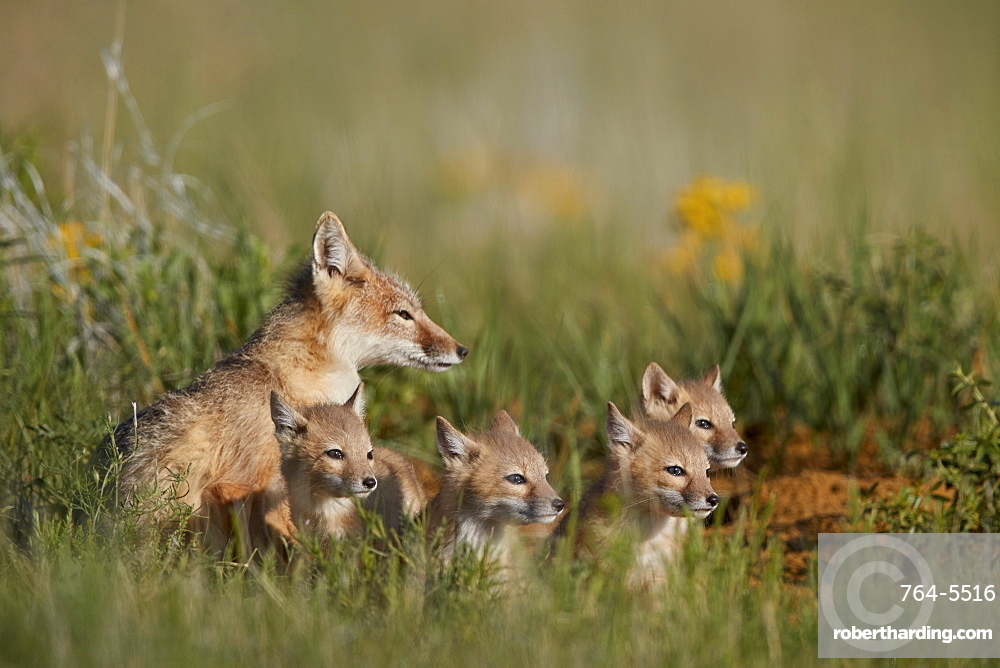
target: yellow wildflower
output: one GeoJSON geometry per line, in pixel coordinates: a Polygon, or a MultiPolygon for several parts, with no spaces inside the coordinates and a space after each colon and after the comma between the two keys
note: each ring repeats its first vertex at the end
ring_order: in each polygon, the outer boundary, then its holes
{"type": "Polygon", "coordinates": [[[543,163],[529,170],[518,186],[521,196],[553,218],[565,220],[583,217],[587,210],[588,194],[584,176],[577,170],[569,166],[549,163],[543,163]]]}
{"type": "Polygon", "coordinates": [[[734,214],[749,207],[755,197],[754,190],[744,182],[727,183],[714,177],[699,177],[680,193],[674,205],[683,224],[707,238],[724,236],[728,229],[738,224],[734,214]]]}
{"type": "Polygon", "coordinates": [[[58,225],[55,237],[56,241],[61,245],[67,258],[73,260],[81,257],[81,252],[84,247],[96,248],[103,242],[103,238],[98,234],[86,231],[85,226],[80,221],[71,221],[58,225]]]}
{"type": "MultiPolygon", "coordinates": [[[[79,284],[87,283],[91,278],[90,273],[84,264],[83,257],[84,248],[96,248],[104,242],[101,235],[87,231],[83,223],[76,221],[68,221],[57,226],[56,232],[53,236],[53,243],[61,248],[66,258],[69,262],[69,276],[79,284]]],[[[68,299],[70,294],[66,293],[68,299]]]]}
{"type": "Polygon", "coordinates": [[[677,203],[677,210],[681,218],[688,227],[702,236],[707,238],[719,235],[723,226],[724,220],[720,212],[709,199],[705,198],[702,193],[688,192],[679,197],[677,203]]]}
{"type": "Polygon", "coordinates": [[[756,198],[756,194],[753,188],[744,182],[733,182],[722,187],[719,192],[719,206],[732,212],[744,211],[752,205],[756,198]]]}
{"type": "Polygon", "coordinates": [[[83,224],[78,221],[71,221],[59,225],[55,236],[57,241],[62,248],[68,260],[74,260],[80,257],[81,246],[83,245],[85,230],[83,224]]]}
{"type": "Polygon", "coordinates": [[[496,178],[499,159],[494,148],[485,142],[476,142],[467,145],[443,157],[437,166],[437,178],[440,189],[449,195],[458,196],[485,191],[496,178]]]}
{"type": "Polygon", "coordinates": [[[666,252],[663,258],[663,263],[667,269],[676,276],[688,275],[695,270],[702,255],[702,241],[698,234],[688,231],[684,235],[680,243],[666,252]]]}
{"type": "Polygon", "coordinates": [[[678,245],[664,254],[663,262],[673,274],[687,274],[696,271],[710,258],[712,271],[718,279],[727,283],[739,283],[744,273],[743,253],[759,246],[759,228],[755,225],[745,225],[740,222],[739,214],[749,208],[757,199],[756,191],[743,181],[727,182],[714,177],[702,176],[692,181],[676,198],[675,209],[685,234],[678,245]]]}
{"type": "Polygon", "coordinates": [[[734,246],[726,244],[715,256],[713,260],[713,270],[717,278],[724,282],[732,284],[738,283],[742,279],[743,273],[743,262],[739,252],[734,246]]]}

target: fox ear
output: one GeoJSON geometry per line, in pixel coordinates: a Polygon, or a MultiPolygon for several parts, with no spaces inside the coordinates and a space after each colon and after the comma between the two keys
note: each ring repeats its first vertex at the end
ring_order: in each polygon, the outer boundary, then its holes
{"type": "Polygon", "coordinates": [[[679,387],[664,371],[658,364],[652,362],[647,366],[642,379],[642,410],[648,415],[660,408],[668,410],[679,401],[679,387]]]}
{"type": "Polygon", "coordinates": [[[693,416],[693,409],[690,403],[685,403],[669,421],[676,423],[686,429],[690,429],[693,416]]]}
{"type": "Polygon", "coordinates": [[[344,405],[349,408],[351,408],[363,421],[365,417],[366,401],[364,391],[364,383],[359,383],[359,384],[354,392],[344,405]]]}
{"type": "Polygon", "coordinates": [[[720,367],[716,364],[706,372],[702,378],[702,382],[707,385],[720,392],[722,391],[720,367]]]}
{"type": "Polygon", "coordinates": [[[493,419],[491,426],[491,430],[509,432],[515,435],[520,436],[519,428],[508,413],[504,410],[500,410],[493,419]]]}
{"type": "Polygon", "coordinates": [[[342,224],[336,215],[330,212],[325,212],[318,220],[313,239],[313,267],[314,273],[325,272],[328,276],[332,276],[336,273],[346,277],[357,258],[357,252],[350,241],[342,224]]]}
{"type": "Polygon", "coordinates": [[[284,444],[305,432],[307,425],[307,420],[287,404],[276,392],[272,390],[270,397],[271,418],[275,426],[275,434],[284,449],[284,444]]]}
{"type": "Polygon", "coordinates": [[[442,456],[445,467],[449,468],[461,464],[465,464],[469,462],[474,453],[474,447],[471,441],[442,417],[438,415],[436,429],[438,450],[442,456]]]}
{"type": "Polygon", "coordinates": [[[633,423],[623,416],[613,403],[609,402],[607,406],[607,416],[606,427],[608,438],[608,446],[613,450],[618,446],[625,446],[630,450],[634,450],[638,444],[638,437],[640,433],[633,423]]]}

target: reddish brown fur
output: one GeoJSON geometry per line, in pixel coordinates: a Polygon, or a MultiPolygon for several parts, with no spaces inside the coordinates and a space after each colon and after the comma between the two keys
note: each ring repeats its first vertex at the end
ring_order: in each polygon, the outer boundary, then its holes
{"type": "MultiPolygon", "coordinates": [[[[684,405],[670,421],[643,418],[633,421],[625,419],[613,404],[608,404],[608,462],[603,478],[587,491],[580,506],[575,544],[576,553],[593,558],[599,557],[609,542],[628,529],[634,531],[637,542],[637,563],[643,568],[655,568],[674,551],[678,540],[686,533],[688,522],[686,515],[705,517],[719,502],[706,475],[709,464],[704,448],[687,428],[692,415],[690,406],[684,405]]],[[[570,525],[567,517],[556,531],[557,535],[565,535],[570,525]]]]}
{"type": "Polygon", "coordinates": [[[426,506],[429,498],[419,471],[412,460],[403,454],[387,448],[375,446],[375,470],[379,485],[374,494],[368,499],[367,506],[381,517],[385,527],[390,531],[401,531],[407,521],[421,513],[426,506]]]}
{"type": "Polygon", "coordinates": [[[690,431],[706,446],[712,469],[736,467],[750,449],[734,427],[735,415],[722,393],[719,365],[715,365],[700,379],[675,382],[655,363],[649,363],[642,380],[641,410],[647,417],[669,421],[683,404],[690,404],[694,413],[690,431]]]}
{"type": "Polygon", "coordinates": [[[441,481],[440,474],[429,465],[421,460],[407,457],[424,491],[425,496],[429,501],[435,498],[439,495],[441,488],[441,481]]]}
{"type": "Polygon", "coordinates": [[[426,498],[412,465],[403,455],[383,447],[373,447],[360,416],[360,398],[344,406],[325,404],[309,406],[299,413],[282,401],[278,395],[272,394],[271,406],[276,436],[282,455],[281,469],[288,488],[289,515],[297,531],[311,533],[321,538],[336,537],[361,533],[364,529],[364,522],[355,499],[363,500],[363,506],[379,515],[389,530],[399,531],[407,519],[419,513],[426,504],[426,498]]]}
{"type": "Polygon", "coordinates": [[[148,508],[154,516],[162,516],[163,497],[170,486],[179,502],[193,508],[201,520],[193,524],[211,535],[226,536],[228,527],[211,527],[216,518],[230,515],[235,506],[250,506],[275,533],[286,535],[288,523],[281,503],[284,491],[268,408],[268,393],[276,391],[292,404],[343,403],[359,384],[358,368],[374,364],[397,364],[440,371],[461,361],[467,350],[425,315],[415,293],[397,277],[381,272],[355,250],[335,215],[326,212],[318,221],[313,244],[313,261],[293,278],[286,296],[244,346],[222,360],[185,388],[169,393],[116,428],[114,444],[125,458],[120,483],[122,501],[148,508]]]}
{"type": "Polygon", "coordinates": [[[437,419],[438,447],[445,462],[440,494],[430,503],[430,527],[432,531],[444,525],[443,553],[448,558],[460,544],[475,551],[489,549],[502,563],[506,562],[509,547],[504,529],[509,524],[549,523],[555,521],[565,506],[546,479],[548,469],[541,454],[519,434],[517,427],[506,412],[501,411],[496,415],[489,431],[468,436],[455,429],[442,416],[437,419]]]}

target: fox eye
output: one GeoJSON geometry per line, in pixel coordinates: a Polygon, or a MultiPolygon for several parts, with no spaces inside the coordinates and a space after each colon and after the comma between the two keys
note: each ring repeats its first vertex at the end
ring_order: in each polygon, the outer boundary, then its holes
{"type": "Polygon", "coordinates": [[[709,420],[705,419],[699,419],[694,422],[696,426],[702,429],[711,429],[713,426],[709,420]]]}
{"type": "Polygon", "coordinates": [[[342,450],[338,449],[329,449],[325,454],[329,457],[333,459],[344,459],[344,454],[342,450]]]}
{"type": "Polygon", "coordinates": [[[367,458],[368,460],[372,460],[374,459],[373,455],[373,451],[369,451],[367,454],[367,458]]]}
{"type": "Polygon", "coordinates": [[[400,309],[393,312],[403,320],[407,321],[414,320],[410,312],[404,309],[400,309]]]}
{"type": "Polygon", "coordinates": [[[516,485],[525,484],[526,480],[521,474],[514,473],[509,475],[504,479],[511,483],[516,485]]]}
{"type": "Polygon", "coordinates": [[[679,466],[674,465],[665,467],[665,469],[670,475],[675,476],[679,476],[684,475],[684,469],[679,466]]]}

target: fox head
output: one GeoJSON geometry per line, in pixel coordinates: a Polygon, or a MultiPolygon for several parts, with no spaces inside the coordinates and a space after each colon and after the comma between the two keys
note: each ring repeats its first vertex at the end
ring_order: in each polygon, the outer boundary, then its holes
{"type": "Polygon", "coordinates": [[[696,517],[706,517],[718,505],[719,497],[715,494],[708,477],[709,460],[705,449],[689,429],[693,413],[689,404],[682,406],[670,420],[643,419],[633,423],[624,417],[613,403],[608,403],[607,430],[612,468],[620,473],[623,492],[626,496],[627,507],[647,507],[655,514],[670,516],[683,516],[687,512],[696,517]]]}
{"type": "Polygon", "coordinates": [[[508,414],[501,410],[495,417],[489,431],[471,436],[464,435],[442,417],[437,417],[437,444],[443,459],[445,474],[443,489],[450,484],[459,487],[455,492],[460,495],[460,513],[483,523],[504,524],[553,523],[565,507],[565,503],[556,493],[547,480],[548,469],[543,457],[529,442],[522,438],[516,425],[508,414]]]}
{"type": "Polygon", "coordinates": [[[332,327],[341,335],[329,339],[350,342],[336,351],[341,356],[351,359],[359,367],[381,364],[408,366],[434,371],[442,371],[462,361],[469,351],[426,315],[416,292],[399,277],[380,271],[352,245],[341,222],[333,213],[326,212],[319,219],[313,239],[313,255],[311,267],[313,290],[332,327]]]}
{"type": "Polygon", "coordinates": [[[674,416],[682,405],[689,403],[693,411],[692,433],[704,444],[713,469],[736,467],[747,455],[749,447],[734,427],[735,415],[722,393],[719,366],[715,365],[700,379],[675,382],[655,363],[650,363],[643,376],[641,405],[643,413],[649,418],[667,420],[674,416]]]}
{"type": "Polygon", "coordinates": [[[378,486],[373,467],[373,449],[368,432],[362,419],[364,408],[362,389],[360,385],[346,405],[321,404],[305,407],[300,414],[272,390],[270,399],[271,415],[281,452],[281,468],[293,500],[304,495],[313,500],[350,497],[365,498],[378,486]]]}

